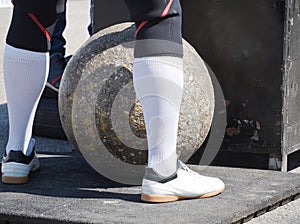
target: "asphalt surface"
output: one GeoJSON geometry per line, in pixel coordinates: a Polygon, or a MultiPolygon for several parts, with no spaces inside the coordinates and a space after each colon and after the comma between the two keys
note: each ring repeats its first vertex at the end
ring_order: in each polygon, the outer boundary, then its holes
{"type": "MultiPolygon", "coordinates": [[[[32,175],[30,183],[22,186],[0,185],[0,223],[119,223],[222,223],[247,222],[252,224],[267,223],[300,223],[300,175],[296,173],[283,173],[272,171],[211,167],[203,172],[204,174],[222,177],[227,187],[224,193],[212,199],[183,201],[174,203],[157,205],[140,203],[140,186],[124,186],[106,179],[91,169],[78,152],[74,151],[71,145],[66,141],[36,137],[37,143],[36,148],[40,155],[42,166],[41,173],[32,175]]],[[[89,0],[69,0],[68,5],[68,22],[65,34],[67,41],[67,54],[73,54],[88,37],[86,28],[89,23],[89,0]]],[[[8,121],[2,71],[3,57],[3,48],[12,10],[0,8],[0,141],[0,153],[4,148],[7,140],[8,126],[8,121]]],[[[197,171],[198,167],[192,166],[197,171]]]]}

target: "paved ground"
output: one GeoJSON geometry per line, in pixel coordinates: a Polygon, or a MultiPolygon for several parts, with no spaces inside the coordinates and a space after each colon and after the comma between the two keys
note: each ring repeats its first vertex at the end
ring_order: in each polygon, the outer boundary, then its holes
{"type": "Polygon", "coordinates": [[[293,224],[300,223],[300,200],[296,200],[274,210],[254,219],[250,220],[247,224],[267,224],[274,223],[274,224],[278,223],[278,224],[282,223],[293,224]]]}
{"type": "MultiPolygon", "coordinates": [[[[290,200],[300,196],[300,175],[296,174],[271,171],[252,170],[217,167],[210,167],[201,173],[221,177],[226,185],[226,190],[220,195],[213,198],[201,200],[189,200],[159,205],[140,203],[140,186],[126,186],[115,183],[103,177],[91,169],[78,152],[74,151],[69,153],[53,154],[40,154],[42,169],[40,173],[31,176],[31,182],[26,185],[14,186],[0,184],[0,223],[5,221],[21,223],[27,222],[34,223],[56,223],[60,221],[78,223],[178,223],[199,223],[203,224],[218,223],[240,223],[281,204],[283,200],[290,200]]],[[[293,223],[297,223],[295,217],[288,216],[293,223]]],[[[199,170],[199,166],[191,166],[195,171],[199,170]]]]}
{"type": "MultiPolygon", "coordinates": [[[[300,197],[300,175],[268,171],[212,167],[204,171],[207,175],[221,176],[227,184],[226,190],[222,195],[208,200],[186,201],[160,205],[144,204],[139,201],[140,187],[123,186],[112,182],[104,178],[91,169],[77,152],[73,151],[71,145],[66,141],[42,138],[37,137],[37,147],[43,167],[41,172],[32,176],[32,180],[28,185],[20,186],[9,186],[0,184],[0,223],[46,223],[61,223],[65,222],[88,223],[231,223],[251,220],[250,224],[271,223],[300,223],[300,200],[289,201],[300,197]],[[265,213],[257,218],[252,219],[252,217],[265,213]]],[[[67,27],[66,36],[68,41],[67,54],[73,54],[76,50],[88,37],[86,29],[89,22],[88,10],[89,6],[89,0],[69,0],[68,13],[69,22],[67,27]]],[[[0,131],[0,151],[3,149],[7,140],[8,122],[5,96],[4,91],[2,69],[4,40],[10,17],[11,9],[0,9],[0,131]]],[[[198,170],[194,165],[193,169],[198,170]]]]}

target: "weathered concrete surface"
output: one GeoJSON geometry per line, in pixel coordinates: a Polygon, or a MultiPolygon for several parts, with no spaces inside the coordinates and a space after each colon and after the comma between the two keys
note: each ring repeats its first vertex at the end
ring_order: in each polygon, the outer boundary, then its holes
{"type": "Polygon", "coordinates": [[[267,213],[254,219],[250,220],[247,224],[271,224],[269,223],[276,224],[284,224],[282,223],[293,224],[300,223],[300,199],[298,199],[274,210],[267,213]]]}
{"type": "MultiPolygon", "coordinates": [[[[300,223],[300,199],[295,199],[297,200],[288,203],[288,201],[280,207],[277,208],[249,221],[249,222],[246,223],[253,224],[267,224],[272,223],[272,224],[293,223],[300,223]]],[[[300,167],[298,167],[288,172],[293,173],[298,173],[300,176],[300,167]]]]}
{"type": "MultiPolygon", "coordinates": [[[[212,167],[200,172],[207,175],[217,176],[223,179],[226,185],[226,190],[220,195],[211,199],[189,200],[165,204],[145,204],[140,201],[140,187],[132,187],[118,184],[102,177],[89,167],[78,152],[59,154],[40,154],[42,169],[40,173],[31,176],[31,180],[28,184],[19,186],[0,184],[0,219],[3,223],[14,220],[18,223],[28,222],[33,223],[32,218],[38,223],[54,223],[58,221],[81,223],[206,223],[233,223],[244,219],[258,212],[263,212],[285,199],[292,198],[300,193],[300,175],[296,174],[268,171],[212,167]]],[[[193,166],[192,168],[197,171],[199,167],[193,166]]]]}

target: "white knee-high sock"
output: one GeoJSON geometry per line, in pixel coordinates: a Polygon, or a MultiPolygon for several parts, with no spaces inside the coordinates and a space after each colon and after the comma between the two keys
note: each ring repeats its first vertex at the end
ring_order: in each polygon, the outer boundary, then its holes
{"type": "Polygon", "coordinates": [[[171,175],[176,171],[177,161],[176,146],[179,115],[180,106],[182,98],[183,86],[183,61],[181,58],[166,56],[159,57],[152,57],[136,58],[134,61],[134,65],[133,80],[136,93],[141,103],[145,120],[148,143],[148,167],[152,168],[157,171],[160,175],[165,176],[171,175]]]}
{"type": "Polygon", "coordinates": [[[4,80],[7,100],[9,119],[9,137],[6,149],[7,154],[11,150],[19,150],[24,152],[24,154],[30,155],[32,147],[28,147],[32,134],[32,127],[36,109],[47,79],[49,59],[48,53],[43,53],[30,51],[16,48],[6,44],[4,52],[4,80]]]}

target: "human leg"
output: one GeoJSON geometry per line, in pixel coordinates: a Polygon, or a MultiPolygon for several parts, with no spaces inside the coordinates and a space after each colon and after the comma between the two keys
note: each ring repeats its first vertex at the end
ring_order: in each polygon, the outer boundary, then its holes
{"type": "Polygon", "coordinates": [[[45,97],[56,98],[58,97],[59,87],[62,76],[63,73],[68,61],[70,57],[65,58],[65,54],[66,48],[65,50],[66,41],[63,35],[63,34],[65,30],[67,21],[66,18],[66,0],[64,3],[64,10],[61,12],[57,14],[57,21],[54,28],[53,32],[51,36],[50,60],[50,64],[49,73],[46,85],[45,93],[45,97]]]}
{"type": "Polygon", "coordinates": [[[51,36],[51,41],[50,56],[57,53],[62,54],[60,55],[65,56],[65,50],[66,41],[63,35],[63,33],[66,27],[66,3],[65,1],[64,8],[65,10],[62,12],[57,14],[57,21],[54,28],[53,33],[51,36]]]}
{"type": "Polygon", "coordinates": [[[62,2],[55,0],[50,0],[43,2],[38,6],[34,0],[16,0],[14,3],[14,11],[10,27],[8,32],[4,54],[4,78],[8,109],[9,119],[9,137],[4,156],[2,166],[2,181],[8,183],[23,183],[27,181],[29,172],[37,169],[39,165],[34,152],[34,141],[32,138],[32,126],[37,106],[46,82],[48,72],[50,40],[52,30],[57,18],[56,14],[57,4],[62,2]]]}
{"type": "Polygon", "coordinates": [[[182,99],[183,81],[182,39],[181,28],[181,8],[178,0],[155,0],[149,1],[129,0],[125,0],[130,12],[132,18],[135,22],[137,28],[136,33],[136,40],[133,80],[136,93],[142,105],[146,126],[148,145],[148,163],[142,185],[142,200],[149,202],[166,202],[186,198],[201,198],[213,196],[224,190],[224,184],[220,179],[202,176],[192,171],[178,160],[176,152],[177,132],[180,104],[182,99]]]}

